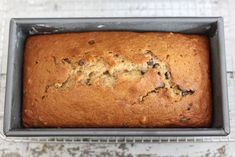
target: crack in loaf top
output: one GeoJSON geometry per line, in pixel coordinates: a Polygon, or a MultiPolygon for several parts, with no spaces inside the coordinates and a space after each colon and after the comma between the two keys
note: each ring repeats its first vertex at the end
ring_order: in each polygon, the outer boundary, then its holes
{"type": "Polygon", "coordinates": [[[130,127],[187,126],[197,126],[208,125],[210,120],[209,98],[210,96],[208,62],[208,42],[206,37],[197,35],[185,35],[169,33],[145,33],[123,32],[91,32],[89,33],[73,33],[53,35],[43,35],[30,37],[27,41],[25,51],[24,76],[24,117],[30,117],[32,118],[23,118],[25,126],[74,127],[121,127],[126,126],[130,127]],[[30,110],[31,107],[37,107],[35,111],[30,110]],[[197,117],[196,121],[192,116],[197,117]],[[31,117],[33,112],[35,116],[31,117]],[[66,116],[68,113],[71,117],[66,116]],[[204,96],[204,100],[200,99],[204,96]]]}

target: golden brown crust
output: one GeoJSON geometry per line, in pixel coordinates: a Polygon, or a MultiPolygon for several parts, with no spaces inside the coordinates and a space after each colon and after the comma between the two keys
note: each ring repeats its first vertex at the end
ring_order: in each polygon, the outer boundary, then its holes
{"type": "Polygon", "coordinates": [[[145,33],[123,32],[91,32],[87,33],[73,33],[53,35],[40,35],[29,37],[26,42],[24,58],[23,118],[23,125],[26,127],[209,127],[211,122],[211,91],[209,77],[209,58],[208,41],[207,37],[199,35],[187,35],[168,33],[145,33]]]}

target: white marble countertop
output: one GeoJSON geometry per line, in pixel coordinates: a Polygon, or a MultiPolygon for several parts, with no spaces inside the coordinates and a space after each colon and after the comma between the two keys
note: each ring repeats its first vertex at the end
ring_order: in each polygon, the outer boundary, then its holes
{"type": "Polygon", "coordinates": [[[115,0],[111,1],[107,0],[56,0],[0,0],[0,68],[1,73],[0,78],[1,82],[0,87],[0,123],[2,126],[2,118],[3,112],[6,65],[9,19],[15,17],[128,17],[161,16],[223,16],[225,23],[226,54],[227,62],[229,92],[230,112],[231,116],[234,117],[231,121],[232,132],[230,137],[225,140],[214,140],[219,142],[205,142],[201,141],[183,142],[135,143],[104,143],[94,144],[88,143],[84,144],[78,143],[33,142],[14,142],[10,140],[6,141],[0,138],[0,156],[7,157],[29,157],[48,156],[52,157],[65,156],[94,157],[92,156],[106,157],[110,156],[127,157],[137,156],[140,157],[175,156],[204,156],[208,157],[227,156],[235,156],[235,143],[229,138],[231,137],[235,139],[235,91],[233,91],[235,85],[234,78],[235,55],[233,52],[235,49],[235,19],[235,1],[231,0],[197,0],[193,1],[187,0],[131,0],[127,1],[123,0],[115,0]]]}
{"type": "Polygon", "coordinates": [[[62,156],[64,157],[68,156],[77,157],[108,157],[112,156],[121,157],[163,157],[171,157],[175,156],[182,157],[189,157],[193,156],[202,157],[235,157],[234,147],[235,149],[235,143],[222,142],[220,143],[182,143],[178,144],[172,143],[165,144],[161,143],[149,144],[40,144],[28,143],[24,144],[20,143],[0,143],[0,155],[3,157],[47,157],[45,156],[56,157],[62,156]]]}

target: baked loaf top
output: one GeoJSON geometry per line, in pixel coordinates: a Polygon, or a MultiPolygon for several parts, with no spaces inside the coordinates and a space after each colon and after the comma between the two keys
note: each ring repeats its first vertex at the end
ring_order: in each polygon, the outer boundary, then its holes
{"type": "Polygon", "coordinates": [[[211,122],[211,92],[209,76],[209,59],[208,40],[206,36],[196,35],[188,35],[169,33],[153,33],[117,32],[88,32],[84,33],[74,33],[47,35],[38,35],[29,37],[26,43],[24,57],[23,105],[23,123],[24,127],[209,127],[211,122]]]}

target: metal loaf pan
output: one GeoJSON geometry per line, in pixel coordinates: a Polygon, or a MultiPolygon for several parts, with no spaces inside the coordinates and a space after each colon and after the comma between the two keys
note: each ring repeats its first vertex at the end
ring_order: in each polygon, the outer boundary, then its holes
{"type": "Polygon", "coordinates": [[[224,40],[223,19],[220,17],[189,18],[175,17],[153,18],[60,18],[20,19],[11,19],[10,24],[10,33],[8,58],[7,77],[5,101],[4,128],[4,132],[6,136],[88,136],[207,136],[226,135],[230,133],[229,119],[227,91],[225,53],[224,40]],[[24,47],[25,40],[28,36],[38,34],[48,34],[70,32],[86,32],[88,31],[132,31],[143,32],[147,31],[170,32],[177,32],[189,34],[206,34],[210,40],[210,58],[211,76],[213,96],[213,123],[211,128],[37,128],[27,129],[22,127],[22,120],[21,116],[22,106],[22,74],[24,47]]]}

